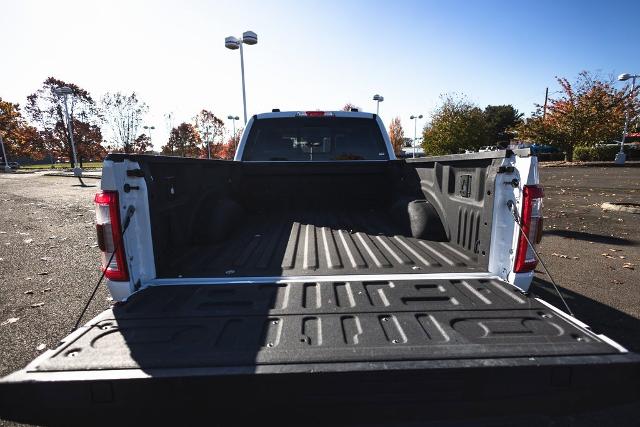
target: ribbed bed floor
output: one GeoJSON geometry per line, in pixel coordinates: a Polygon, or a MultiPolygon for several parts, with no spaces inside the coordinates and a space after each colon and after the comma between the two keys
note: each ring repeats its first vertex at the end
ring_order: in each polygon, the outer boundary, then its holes
{"type": "Polygon", "coordinates": [[[273,212],[269,214],[250,216],[243,222],[242,229],[235,232],[225,241],[219,244],[195,247],[177,258],[172,270],[184,277],[221,277],[317,275],[461,272],[471,272],[482,270],[473,259],[457,249],[450,243],[427,241],[401,235],[388,214],[381,210],[340,212],[273,212]]]}

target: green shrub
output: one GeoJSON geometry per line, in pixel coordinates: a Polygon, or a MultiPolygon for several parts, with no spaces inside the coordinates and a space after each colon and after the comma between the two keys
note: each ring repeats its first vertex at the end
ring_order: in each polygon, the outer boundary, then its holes
{"type": "MultiPolygon", "coordinates": [[[[600,146],[585,147],[587,146],[577,147],[574,150],[574,160],[579,161],[606,161],[613,160],[619,151],[619,146],[615,145],[598,145],[600,146]]],[[[633,160],[640,159],[640,151],[638,148],[625,146],[624,150],[627,155],[627,159],[633,160]]]]}

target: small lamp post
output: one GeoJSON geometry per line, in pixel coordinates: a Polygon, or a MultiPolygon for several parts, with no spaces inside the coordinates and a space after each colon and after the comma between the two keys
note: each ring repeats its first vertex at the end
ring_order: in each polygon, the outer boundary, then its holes
{"type": "Polygon", "coordinates": [[[151,134],[152,132],[155,128],[155,126],[143,126],[144,129],[148,131],[149,141],[150,139],[151,145],[152,143],[152,139],[151,134]]]}
{"type": "Polygon", "coordinates": [[[414,120],[414,137],[412,145],[413,145],[413,158],[417,157],[416,156],[416,149],[415,144],[416,146],[417,132],[417,119],[422,119],[423,115],[421,114],[417,116],[411,115],[409,119],[414,120]]]}
{"type": "MultiPolygon", "coordinates": [[[[625,120],[622,138],[620,145],[620,151],[616,154],[614,162],[616,164],[623,165],[626,160],[626,156],[624,152],[624,145],[628,129],[629,117],[629,108],[626,109],[625,116],[625,120]]],[[[640,75],[632,75],[628,73],[625,73],[618,76],[618,81],[624,81],[632,79],[631,94],[633,94],[635,90],[636,78],[640,76],[640,75]]]]}
{"type": "MultiPolygon", "coordinates": [[[[235,152],[237,148],[237,144],[235,140],[236,134],[236,130],[235,121],[240,119],[238,118],[240,117],[236,116],[229,115],[227,118],[230,120],[232,120],[233,126],[233,132],[234,148],[234,152],[235,152]]],[[[246,120],[245,118],[245,122],[246,124],[246,120]]]]}
{"type": "Polygon", "coordinates": [[[4,167],[4,172],[8,173],[12,171],[10,166],[9,166],[7,157],[3,138],[1,132],[0,134],[0,144],[2,148],[2,153],[5,166],[4,167]]]}

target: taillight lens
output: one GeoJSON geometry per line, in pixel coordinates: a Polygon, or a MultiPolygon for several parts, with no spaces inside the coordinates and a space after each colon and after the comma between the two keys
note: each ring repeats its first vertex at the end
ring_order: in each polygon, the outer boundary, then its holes
{"type": "MultiPolygon", "coordinates": [[[[542,234],[542,210],[544,193],[542,187],[538,185],[529,185],[524,187],[521,223],[522,232],[526,235],[532,244],[536,244],[540,242],[542,234]]],[[[524,236],[520,232],[519,236],[514,268],[515,273],[528,272],[534,270],[537,264],[537,260],[534,252],[527,242],[524,236]]]]}
{"type": "Polygon", "coordinates": [[[115,191],[103,191],[96,194],[94,201],[96,206],[96,228],[98,245],[101,251],[102,267],[107,279],[115,281],[128,281],[129,279],[124,248],[122,238],[119,212],[118,193],[115,191]],[[110,264],[107,265],[114,251],[116,252],[110,264]]]}

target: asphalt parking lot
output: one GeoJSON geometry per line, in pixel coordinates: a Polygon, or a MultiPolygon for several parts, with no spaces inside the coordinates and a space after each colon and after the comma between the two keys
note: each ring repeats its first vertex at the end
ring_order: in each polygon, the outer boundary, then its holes
{"type": "MultiPolygon", "coordinates": [[[[44,176],[37,174],[0,174],[0,344],[0,377],[21,368],[47,348],[54,347],[59,339],[69,332],[99,277],[99,254],[95,238],[93,196],[100,185],[98,180],[86,180],[88,184],[96,187],[80,187],[74,178],[44,176]]],[[[640,350],[640,215],[621,212],[604,212],[599,206],[604,202],[640,202],[640,167],[633,165],[629,167],[557,167],[540,168],[541,179],[545,189],[545,235],[539,251],[578,318],[632,350],[640,350]]],[[[547,277],[538,273],[534,293],[560,307],[560,303],[552,291],[547,277]]],[[[85,321],[111,305],[106,288],[101,287],[86,314],[85,321]]],[[[0,420],[0,425],[15,425],[0,420]]]]}
{"type": "MultiPolygon", "coordinates": [[[[631,213],[603,211],[600,206],[605,202],[625,202],[640,203],[640,165],[636,163],[631,167],[544,167],[539,170],[545,193],[544,205],[544,235],[539,252],[576,316],[594,329],[618,341],[631,350],[640,352],[640,215],[631,213]]],[[[546,276],[538,272],[533,292],[557,306],[562,307],[546,276]]],[[[542,272],[539,264],[537,271],[542,272]]]]}

